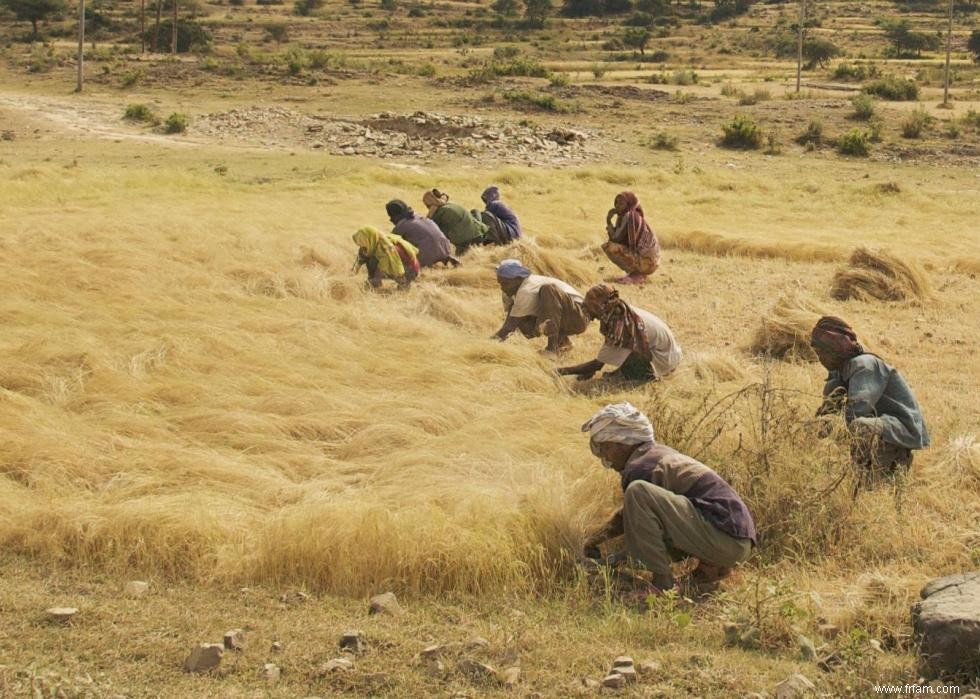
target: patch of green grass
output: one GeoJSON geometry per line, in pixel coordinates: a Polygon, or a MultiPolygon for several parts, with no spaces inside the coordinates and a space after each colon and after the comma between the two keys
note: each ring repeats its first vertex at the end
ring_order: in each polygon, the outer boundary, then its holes
{"type": "Polygon", "coordinates": [[[143,103],[131,103],[126,108],[124,114],[124,119],[131,121],[155,124],[159,123],[159,119],[154,112],[151,107],[143,103]]]}
{"type": "Polygon", "coordinates": [[[174,112],[165,121],[163,125],[165,133],[170,134],[176,134],[185,132],[189,123],[189,119],[186,114],[174,112]]]}
{"type": "Polygon", "coordinates": [[[525,90],[516,90],[503,92],[503,98],[513,106],[520,108],[527,108],[559,113],[566,113],[572,110],[570,107],[553,95],[532,92],[525,90]]]}
{"type": "Polygon", "coordinates": [[[722,126],[723,134],[720,145],[727,148],[738,149],[756,149],[760,147],[763,140],[763,136],[756,122],[750,115],[737,115],[729,122],[722,126]]]}
{"type": "Polygon", "coordinates": [[[863,92],[881,97],[883,99],[894,101],[916,101],[919,96],[919,88],[915,81],[891,75],[889,75],[864,85],[863,92]]]}
{"type": "Polygon", "coordinates": [[[837,149],[840,154],[853,156],[864,157],[869,156],[870,148],[867,133],[860,129],[854,129],[840,136],[837,141],[837,149]]]}

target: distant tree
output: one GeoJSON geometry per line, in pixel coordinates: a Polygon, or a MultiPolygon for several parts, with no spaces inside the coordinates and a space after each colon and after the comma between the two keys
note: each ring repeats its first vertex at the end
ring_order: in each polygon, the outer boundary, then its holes
{"type": "Polygon", "coordinates": [[[570,17],[603,16],[628,12],[632,9],[632,0],[565,0],[562,10],[563,15],[570,17]]]}
{"type": "Polygon", "coordinates": [[[827,61],[840,55],[841,51],[839,47],[831,41],[826,39],[816,38],[808,40],[804,46],[804,56],[807,62],[807,69],[813,69],[816,65],[822,68],[826,67],[827,61]]]}
{"type": "Polygon", "coordinates": [[[396,0],[380,0],[380,8],[388,12],[393,12],[397,10],[397,4],[396,0]]]}
{"type": "Polygon", "coordinates": [[[310,16],[324,5],[324,0],[296,0],[294,7],[295,14],[302,16],[310,16]]]}
{"type": "Polygon", "coordinates": [[[664,16],[672,13],[670,0],[637,0],[636,5],[636,9],[641,12],[654,16],[664,16]]]}
{"type": "Polygon", "coordinates": [[[552,0],[526,0],[524,16],[530,25],[538,28],[543,27],[548,17],[552,14],[553,10],[552,0]]]}
{"type": "Polygon", "coordinates": [[[967,48],[974,56],[974,61],[980,63],[980,28],[972,31],[967,43],[967,48]]]}
{"type": "Polygon", "coordinates": [[[646,47],[651,37],[651,33],[648,29],[641,27],[627,27],[622,36],[622,41],[624,45],[639,50],[642,56],[644,55],[646,47]]]}
{"type": "Polygon", "coordinates": [[[710,22],[715,23],[723,21],[745,13],[749,10],[753,0],[716,0],[714,8],[708,16],[710,22]]]}
{"type": "Polygon", "coordinates": [[[44,20],[53,15],[61,14],[67,10],[67,4],[65,0],[0,0],[0,6],[5,7],[15,15],[16,19],[30,22],[32,26],[32,38],[38,38],[38,22],[44,20]]]}
{"type": "Polygon", "coordinates": [[[494,0],[492,7],[493,11],[500,15],[509,17],[518,16],[520,9],[520,0],[494,0]]]}
{"type": "Polygon", "coordinates": [[[885,22],[883,25],[886,37],[892,45],[894,52],[897,56],[920,56],[923,50],[930,51],[939,50],[942,41],[938,35],[928,34],[921,32],[912,31],[907,20],[885,22]]]}
{"type": "Polygon", "coordinates": [[[288,25],[284,23],[270,23],[265,26],[265,35],[271,40],[276,42],[277,46],[283,42],[288,41],[289,37],[288,25]]]}

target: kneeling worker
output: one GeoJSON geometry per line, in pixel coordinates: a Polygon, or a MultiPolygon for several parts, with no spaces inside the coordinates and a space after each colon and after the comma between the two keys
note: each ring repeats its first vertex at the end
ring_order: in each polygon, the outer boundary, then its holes
{"type": "Polygon", "coordinates": [[[583,333],[588,328],[588,321],[582,305],[583,296],[567,283],[557,279],[534,274],[517,260],[509,259],[501,262],[496,269],[496,276],[502,291],[504,309],[507,314],[503,324],[493,337],[503,341],[517,329],[528,339],[542,335],[548,338],[545,352],[560,352],[572,347],[568,336],[583,333]]]}
{"type": "Polygon", "coordinates": [[[699,584],[712,584],[729,574],[732,567],[748,558],[756,541],[755,526],[749,510],[731,486],[709,467],[656,441],[652,425],[646,417],[629,403],[606,405],[581,427],[589,433],[591,451],[608,467],[619,473],[624,494],[623,508],[601,529],[585,541],[585,556],[598,558],[597,546],[611,538],[624,534],[627,556],[652,571],[654,588],[643,592],[643,599],[650,594],[656,595],[675,586],[670,561],[676,557],[690,556],[700,560],[691,580],[699,584]]]}
{"type": "Polygon", "coordinates": [[[824,400],[817,412],[818,416],[842,413],[853,438],[851,449],[852,463],[859,469],[866,484],[873,484],[880,475],[892,475],[911,466],[912,450],[926,448],[930,442],[920,407],[912,391],[901,374],[879,357],[864,350],[851,326],[841,319],[833,316],[823,316],[816,324],[811,334],[811,344],[820,362],[829,372],[823,392],[824,400]]]}
{"type": "Polygon", "coordinates": [[[581,380],[589,379],[606,364],[615,370],[612,374],[630,380],[643,381],[661,379],[673,371],[682,359],[682,350],[670,329],[660,318],[646,311],[631,306],[619,298],[618,291],[609,285],[600,284],[590,288],[585,297],[584,306],[587,316],[599,320],[601,333],[606,341],[595,359],[579,365],[559,368],[557,372],[564,375],[575,375],[581,380]]]}

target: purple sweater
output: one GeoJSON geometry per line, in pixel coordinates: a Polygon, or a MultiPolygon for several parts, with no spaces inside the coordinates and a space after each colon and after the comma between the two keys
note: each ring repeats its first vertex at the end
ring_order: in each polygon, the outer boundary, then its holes
{"type": "Polygon", "coordinates": [[[393,232],[402,237],[417,248],[419,262],[422,267],[427,267],[445,259],[452,254],[450,242],[435,222],[414,213],[412,216],[401,220],[395,226],[393,232]]]}
{"type": "Polygon", "coordinates": [[[518,239],[522,236],[522,230],[517,216],[512,209],[501,201],[493,201],[486,205],[486,211],[497,217],[506,228],[512,241],[518,239]]]}
{"type": "Polygon", "coordinates": [[[756,543],[756,532],[752,517],[747,507],[731,486],[715,472],[703,464],[664,445],[652,443],[639,447],[629,459],[621,474],[621,484],[624,492],[633,481],[642,480],[688,498],[703,517],[721,531],[734,537],[748,539],[756,543]]]}

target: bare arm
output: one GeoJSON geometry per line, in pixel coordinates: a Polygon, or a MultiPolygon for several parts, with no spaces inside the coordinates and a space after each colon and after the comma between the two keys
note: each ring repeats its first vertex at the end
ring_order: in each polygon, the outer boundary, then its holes
{"type": "Polygon", "coordinates": [[[503,341],[518,328],[519,320],[512,316],[508,315],[499,330],[494,334],[493,338],[503,341]]]}
{"type": "Polygon", "coordinates": [[[610,539],[623,535],[624,531],[623,516],[623,512],[621,508],[611,517],[603,527],[588,537],[584,543],[585,548],[587,549],[596,547],[610,539]]]}
{"type": "Polygon", "coordinates": [[[581,380],[585,380],[589,379],[604,366],[604,363],[596,359],[581,364],[567,367],[560,367],[555,371],[560,375],[575,375],[581,380]]]}

